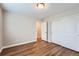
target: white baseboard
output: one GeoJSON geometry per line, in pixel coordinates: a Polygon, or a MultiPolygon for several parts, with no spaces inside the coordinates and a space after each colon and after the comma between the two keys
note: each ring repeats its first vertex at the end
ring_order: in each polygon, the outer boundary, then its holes
{"type": "Polygon", "coordinates": [[[3,48],[1,48],[0,50],[0,54],[2,52],[3,48]]]}
{"type": "Polygon", "coordinates": [[[53,43],[59,45],[68,49],[70,49],[74,51],[79,52],[79,49],[75,49],[62,44],[57,42],[53,41],[53,43]]]}
{"type": "Polygon", "coordinates": [[[2,47],[2,49],[4,49],[12,47],[21,45],[26,44],[31,42],[35,42],[35,40],[31,40],[33,41],[26,42],[15,44],[2,47]]]}

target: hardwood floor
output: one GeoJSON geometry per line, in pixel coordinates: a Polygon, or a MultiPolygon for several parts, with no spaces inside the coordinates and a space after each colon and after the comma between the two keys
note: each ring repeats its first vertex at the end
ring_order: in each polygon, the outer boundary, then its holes
{"type": "Polygon", "coordinates": [[[22,45],[18,46],[5,49],[3,51],[1,55],[2,56],[79,56],[79,52],[74,51],[63,47],[53,43],[49,43],[45,41],[41,41],[39,42],[34,42],[22,45]]]}

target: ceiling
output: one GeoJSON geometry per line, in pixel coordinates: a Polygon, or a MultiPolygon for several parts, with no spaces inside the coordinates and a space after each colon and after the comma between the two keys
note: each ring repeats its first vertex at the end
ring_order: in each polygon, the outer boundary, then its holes
{"type": "Polygon", "coordinates": [[[47,3],[48,7],[45,9],[38,9],[34,7],[34,3],[4,3],[3,2],[2,7],[5,11],[14,13],[26,15],[31,17],[35,17],[38,18],[38,17],[42,19],[47,17],[51,15],[53,15],[51,16],[55,15],[59,13],[62,13],[64,11],[68,11],[73,9],[77,9],[78,8],[79,10],[79,4],[77,3],[47,3]]]}

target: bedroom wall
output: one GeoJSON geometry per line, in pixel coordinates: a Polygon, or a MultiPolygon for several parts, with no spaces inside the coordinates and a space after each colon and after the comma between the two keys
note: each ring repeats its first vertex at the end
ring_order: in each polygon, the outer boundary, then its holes
{"type": "Polygon", "coordinates": [[[75,13],[75,14],[66,15],[64,14],[60,16],[56,17],[51,17],[45,20],[48,21],[50,25],[48,26],[51,28],[48,29],[52,29],[50,31],[49,37],[51,38],[51,42],[61,45],[67,48],[69,48],[76,51],[79,51],[79,45],[78,47],[79,43],[79,13],[75,13]],[[50,27],[50,26],[51,26],[52,27],[50,27]]]}
{"type": "Polygon", "coordinates": [[[35,40],[35,26],[36,20],[32,18],[25,16],[27,15],[22,15],[18,14],[5,12],[4,17],[4,37],[3,44],[4,42],[3,46],[5,47],[9,46],[16,45],[24,43],[34,42],[35,40]]]}

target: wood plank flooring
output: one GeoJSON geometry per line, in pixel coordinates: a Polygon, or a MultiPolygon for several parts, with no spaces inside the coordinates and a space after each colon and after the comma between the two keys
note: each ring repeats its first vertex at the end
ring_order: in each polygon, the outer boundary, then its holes
{"type": "Polygon", "coordinates": [[[59,45],[53,43],[49,43],[45,41],[42,41],[38,42],[34,42],[22,45],[18,46],[5,49],[3,51],[1,54],[1,56],[79,56],[79,52],[74,51],[63,47],[59,45]]]}

